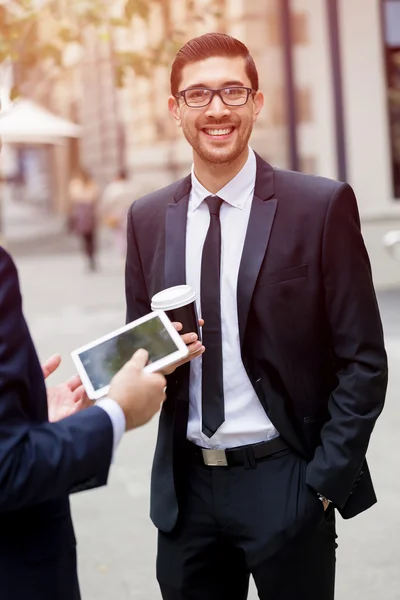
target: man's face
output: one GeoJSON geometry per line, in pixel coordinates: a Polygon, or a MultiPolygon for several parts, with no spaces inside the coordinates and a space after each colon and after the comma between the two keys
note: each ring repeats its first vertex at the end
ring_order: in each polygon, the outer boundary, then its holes
{"type": "MultiPolygon", "coordinates": [[[[205,162],[211,164],[228,164],[234,161],[246,150],[253,126],[263,105],[263,96],[261,92],[249,96],[247,103],[241,106],[226,106],[216,94],[208,106],[201,108],[188,107],[182,97],[178,101],[171,96],[169,100],[169,109],[178,123],[182,128],[184,135],[196,154],[205,162]]],[[[204,60],[188,64],[183,68],[179,91],[195,87],[216,89],[241,86],[251,88],[251,84],[245,70],[245,63],[243,58],[212,57],[204,60]]]]}

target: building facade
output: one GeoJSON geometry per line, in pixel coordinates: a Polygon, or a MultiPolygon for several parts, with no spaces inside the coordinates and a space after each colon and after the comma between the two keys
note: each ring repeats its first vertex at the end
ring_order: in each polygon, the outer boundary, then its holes
{"type": "MultiPolygon", "coordinates": [[[[79,161],[93,173],[101,185],[107,184],[122,166],[126,168],[139,196],[187,174],[191,165],[191,150],[168,112],[170,58],[162,57],[146,76],[139,75],[140,67],[128,73],[123,88],[116,88],[115,52],[132,52],[144,59],[162,47],[171,48],[176,37],[182,43],[194,36],[210,31],[226,32],[242,40],[249,48],[258,66],[261,88],[265,94],[265,106],[253,132],[252,145],[261,156],[276,166],[347,181],[353,186],[358,199],[364,237],[371,259],[375,284],[380,288],[400,286],[400,266],[384,248],[383,237],[387,231],[400,228],[400,0],[255,0],[153,0],[150,18],[134,17],[130,31],[114,28],[107,32],[85,31],[85,46],[79,61],[43,89],[43,100],[49,108],[82,124],[83,133],[79,148],[73,143],[53,150],[57,210],[68,210],[67,185],[70,174],[79,161]]],[[[61,13],[65,0],[59,0],[61,13]]]]}
{"type": "MultiPolygon", "coordinates": [[[[136,18],[127,38],[119,41],[132,50],[143,52],[162,38],[168,39],[173,29],[185,31],[182,40],[210,31],[224,31],[237,37],[249,47],[259,69],[260,85],[266,96],[266,105],[253,133],[252,145],[265,159],[277,166],[348,181],[355,190],[358,200],[364,236],[371,258],[375,283],[380,288],[400,285],[400,266],[383,247],[382,239],[387,230],[400,228],[400,0],[239,0],[171,0],[159,4],[148,23],[136,18]],[[193,20],[193,8],[203,17],[193,20]]],[[[191,163],[190,149],[168,114],[169,72],[168,67],[156,67],[150,77],[130,77],[124,90],[119,92],[119,103],[125,135],[125,162],[140,194],[169,183],[189,171],[191,163]]]]}

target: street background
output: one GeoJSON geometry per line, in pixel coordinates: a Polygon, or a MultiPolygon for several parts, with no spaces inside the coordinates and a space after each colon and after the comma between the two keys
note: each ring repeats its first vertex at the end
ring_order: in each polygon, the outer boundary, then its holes
{"type": "MultiPolygon", "coordinates": [[[[50,378],[49,383],[58,383],[74,373],[73,365],[69,355],[73,349],[124,323],[124,305],[123,260],[114,247],[112,238],[103,232],[98,272],[88,274],[77,240],[66,233],[64,220],[34,208],[22,215],[18,206],[9,205],[6,215],[6,231],[9,249],[15,258],[19,271],[26,317],[42,361],[54,352],[62,353],[63,361],[57,373],[50,378]]],[[[155,600],[160,598],[155,576],[156,532],[149,518],[149,478],[157,425],[155,418],[152,423],[125,436],[112,465],[108,486],[98,490],[76,494],[71,500],[78,544],[79,570],[83,600],[155,600]]],[[[379,293],[390,367],[390,380],[386,407],[376,426],[368,457],[380,502],[369,511],[347,522],[338,519],[337,600],[360,598],[364,600],[398,600],[400,596],[400,545],[398,539],[400,524],[399,432],[400,428],[400,289],[379,293]]],[[[255,600],[257,596],[253,586],[249,598],[255,600]]]]}
{"type": "MultiPolygon", "coordinates": [[[[378,505],[349,522],[338,521],[338,557],[337,600],[400,600],[400,480],[399,476],[400,386],[400,264],[392,255],[400,255],[400,0],[157,0],[0,0],[0,245],[5,241],[19,268],[26,316],[42,361],[57,351],[63,356],[62,366],[48,383],[57,383],[74,374],[70,351],[124,324],[124,262],[111,231],[100,233],[99,271],[89,273],[79,240],[67,232],[66,223],[74,208],[71,184],[83,167],[97,184],[100,194],[124,180],[130,191],[113,197],[114,208],[125,209],[136,198],[169,184],[190,172],[193,153],[168,113],[167,100],[170,93],[170,67],[177,50],[190,38],[209,32],[229,33],[246,44],[255,60],[266,104],[254,128],[250,144],[261,157],[277,167],[349,182],[355,192],[382,313],[390,366],[390,380],[386,408],[378,422],[370,445],[369,460],[379,499],[378,505]]],[[[117,453],[106,488],[76,495],[71,499],[78,541],[79,570],[83,600],[154,600],[160,598],[155,577],[156,532],[149,519],[149,478],[157,427],[157,420],[125,437],[117,453]]],[[[257,597],[253,586],[249,599],[257,597]]]]}

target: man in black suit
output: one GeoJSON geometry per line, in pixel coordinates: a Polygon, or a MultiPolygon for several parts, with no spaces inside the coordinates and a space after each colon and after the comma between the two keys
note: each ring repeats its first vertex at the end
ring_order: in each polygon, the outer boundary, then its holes
{"type": "Polygon", "coordinates": [[[367,253],[364,246],[355,196],[348,184],[271,167],[247,146],[253,126],[263,106],[256,67],[244,44],[224,34],[208,34],[191,40],[178,52],[172,67],[169,109],[193,150],[192,174],[135,202],[129,212],[126,275],[127,317],[129,321],[148,312],[152,295],[167,287],[187,283],[196,288],[199,312],[204,320],[202,344],[197,340],[199,357],[168,376],[167,399],[162,409],[152,475],[151,518],[159,530],[157,574],[164,600],[241,600],[247,597],[249,574],[253,575],[261,600],[331,600],[334,596],[335,556],[335,509],[347,519],[369,508],[376,500],[365,457],[371,433],[384,404],[387,381],[387,364],[381,325],[367,253]]]}
{"type": "Polygon", "coordinates": [[[113,379],[108,398],[99,401],[97,405],[78,412],[85,404],[78,378],[50,389],[47,398],[44,378],[57,368],[60,358],[56,356],[46,362],[42,370],[22,312],[22,304],[16,269],[10,256],[0,246],[0,600],[80,600],[76,563],[75,539],[68,497],[71,493],[100,486],[106,484],[112,456],[124,432],[146,423],[158,410],[164,398],[165,378],[161,375],[142,372],[149,355],[140,349],[113,379]]]}

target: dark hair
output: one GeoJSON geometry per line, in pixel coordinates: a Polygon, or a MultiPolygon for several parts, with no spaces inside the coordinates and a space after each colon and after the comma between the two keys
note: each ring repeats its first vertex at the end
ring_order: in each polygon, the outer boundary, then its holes
{"type": "Polygon", "coordinates": [[[252,89],[257,91],[259,86],[258,74],[256,66],[252,57],[248,49],[243,43],[229,35],[220,33],[208,33],[201,36],[189,40],[178,52],[172,64],[170,80],[171,88],[171,93],[175,96],[178,92],[183,68],[188,64],[203,60],[212,57],[227,57],[231,58],[242,57],[245,62],[246,73],[250,80],[252,89]]]}

